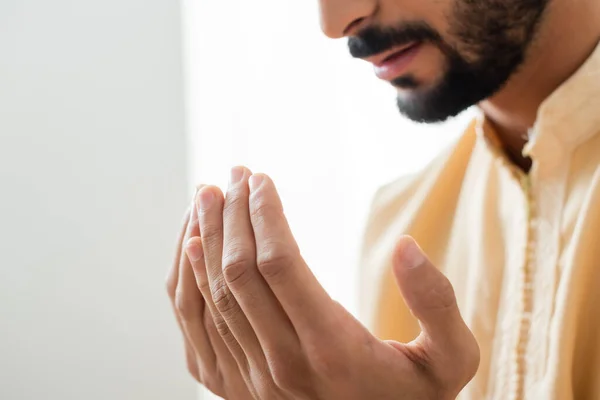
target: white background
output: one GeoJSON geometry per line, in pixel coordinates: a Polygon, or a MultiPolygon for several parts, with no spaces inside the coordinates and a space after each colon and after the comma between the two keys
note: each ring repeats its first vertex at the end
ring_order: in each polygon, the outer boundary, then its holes
{"type": "Polygon", "coordinates": [[[345,40],[332,41],[324,37],[318,26],[317,1],[246,0],[212,1],[184,0],[184,8],[186,71],[190,82],[187,86],[188,121],[193,140],[191,157],[193,179],[197,182],[216,184],[225,189],[231,165],[242,164],[273,177],[281,192],[286,212],[305,258],[326,289],[352,312],[356,312],[358,302],[356,264],[362,229],[373,192],[382,184],[423,167],[461,132],[470,116],[466,114],[448,124],[431,126],[415,124],[399,116],[395,103],[395,90],[376,79],[369,65],[349,56],[345,40]]]}
{"type": "Polygon", "coordinates": [[[171,0],[113,0],[91,1],[57,0],[0,0],[0,400],[140,400],[193,399],[197,390],[186,373],[180,338],[164,291],[164,276],[173,251],[176,232],[189,196],[186,170],[181,47],[180,4],[171,0]]]}

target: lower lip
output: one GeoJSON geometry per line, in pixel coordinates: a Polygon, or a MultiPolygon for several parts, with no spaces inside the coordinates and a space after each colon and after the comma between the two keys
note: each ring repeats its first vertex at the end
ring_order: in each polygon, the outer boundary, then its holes
{"type": "Polygon", "coordinates": [[[408,67],[411,62],[416,56],[421,48],[422,44],[419,43],[399,53],[388,60],[375,67],[375,75],[382,80],[391,81],[399,77],[408,67]]]}

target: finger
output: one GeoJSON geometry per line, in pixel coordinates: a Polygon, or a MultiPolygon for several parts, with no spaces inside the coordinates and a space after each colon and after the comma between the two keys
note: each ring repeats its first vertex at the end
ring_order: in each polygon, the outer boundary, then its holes
{"type": "MultiPolygon", "coordinates": [[[[195,208],[195,202],[192,200],[192,204],[187,208],[181,223],[181,228],[177,238],[177,243],[174,260],[168,272],[166,281],[167,285],[167,291],[173,305],[175,301],[175,296],[179,275],[180,262],[185,238],[193,209],[195,208]]],[[[196,193],[206,185],[200,183],[196,188],[196,193]]]]}
{"type": "Polygon", "coordinates": [[[478,349],[476,341],[461,316],[451,283],[428,259],[414,240],[408,236],[404,236],[399,241],[394,252],[394,272],[399,286],[407,305],[420,323],[423,331],[421,336],[417,339],[434,360],[456,370],[457,366],[478,363],[478,349]]]}
{"type": "Polygon", "coordinates": [[[187,210],[182,221],[182,227],[178,236],[177,241],[177,245],[174,259],[172,265],[167,274],[166,283],[167,290],[170,300],[174,306],[177,285],[179,277],[179,270],[180,262],[183,246],[183,241],[185,240],[185,236],[189,223],[191,212],[193,207],[193,203],[187,210]]]}
{"type": "Polygon", "coordinates": [[[208,388],[216,394],[224,398],[226,394],[235,399],[242,399],[259,398],[255,395],[250,395],[248,388],[252,387],[250,381],[246,382],[235,359],[232,355],[229,349],[218,332],[216,328],[211,314],[207,307],[204,317],[204,321],[208,336],[217,358],[218,362],[217,366],[220,373],[220,382],[215,382],[215,388],[217,391],[220,385],[222,394],[209,387],[208,388]]]}
{"type": "MultiPolygon", "coordinates": [[[[194,272],[197,286],[203,297],[205,302],[206,308],[211,320],[211,325],[216,326],[220,326],[219,330],[228,329],[226,323],[215,305],[212,297],[210,281],[207,272],[205,264],[205,254],[203,248],[203,243],[201,237],[194,237],[189,239],[186,245],[186,250],[194,272]]],[[[230,356],[237,355],[236,361],[238,361],[240,366],[247,366],[247,361],[244,352],[239,344],[230,333],[227,331],[223,333],[225,339],[220,336],[220,342],[225,343],[225,340],[229,340],[227,352],[230,356]]],[[[216,341],[210,340],[214,343],[216,341]]]]}
{"type": "MultiPolygon", "coordinates": [[[[263,350],[268,359],[272,361],[282,357],[291,358],[294,352],[300,351],[299,340],[291,323],[272,291],[258,270],[256,264],[256,246],[249,211],[249,194],[248,179],[252,172],[243,167],[237,167],[231,170],[231,179],[225,202],[223,215],[224,223],[223,274],[227,284],[256,334],[263,350]]],[[[233,317],[238,317],[234,312],[233,317]]],[[[228,316],[224,315],[226,321],[228,316]]]]}
{"type": "Polygon", "coordinates": [[[175,254],[175,258],[167,276],[167,290],[175,317],[183,337],[185,350],[187,367],[189,372],[196,380],[200,382],[199,372],[195,353],[186,335],[180,318],[177,311],[175,303],[175,298],[177,285],[179,274],[179,266],[182,250],[182,245],[189,222],[191,209],[191,206],[186,212],[183,221],[181,230],[177,240],[177,246],[175,254]]]}
{"type": "Polygon", "coordinates": [[[283,212],[281,201],[274,185],[270,178],[263,174],[254,174],[249,181],[251,190],[249,207],[252,225],[256,243],[258,268],[285,311],[302,340],[302,335],[318,335],[332,332],[337,329],[335,304],[319,283],[302,258],[295,240],[283,212]]]}
{"type": "Polygon", "coordinates": [[[255,333],[225,281],[222,272],[223,240],[223,216],[224,198],[222,193],[217,187],[205,187],[198,193],[197,203],[202,243],[202,248],[204,252],[204,266],[199,259],[193,260],[196,269],[206,269],[212,302],[210,306],[216,328],[241,368],[260,367],[264,364],[264,356],[255,333]]]}
{"type": "MultiPolygon", "coordinates": [[[[195,380],[201,383],[202,381],[198,364],[198,361],[195,350],[186,335],[180,318],[177,316],[177,321],[183,336],[184,340],[186,358],[186,362],[187,368],[189,372],[195,380]]],[[[173,307],[175,314],[177,311],[175,307],[173,307]]]]}
{"type": "MultiPolygon", "coordinates": [[[[197,362],[201,370],[214,371],[216,363],[216,358],[213,350],[211,346],[203,324],[203,318],[205,303],[203,298],[197,287],[193,269],[186,253],[182,252],[179,265],[179,277],[177,286],[175,303],[182,326],[187,338],[194,349],[197,357],[197,362]]],[[[197,212],[193,207],[184,240],[187,241],[190,237],[199,235],[197,212]]]]}

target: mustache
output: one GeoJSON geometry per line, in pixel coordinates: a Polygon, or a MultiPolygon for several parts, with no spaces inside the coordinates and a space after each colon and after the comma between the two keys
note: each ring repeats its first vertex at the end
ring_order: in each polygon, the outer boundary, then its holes
{"type": "Polygon", "coordinates": [[[409,23],[404,23],[396,27],[388,27],[384,28],[376,26],[371,26],[362,30],[355,36],[348,38],[348,46],[351,56],[355,58],[366,58],[378,54],[396,47],[407,45],[413,42],[426,42],[441,43],[442,39],[439,33],[425,22],[411,22],[409,23]]]}

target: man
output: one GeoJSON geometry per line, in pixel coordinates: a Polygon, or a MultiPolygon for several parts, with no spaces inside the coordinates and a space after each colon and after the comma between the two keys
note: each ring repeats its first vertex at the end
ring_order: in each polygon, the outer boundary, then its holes
{"type": "Polygon", "coordinates": [[[274,185],[268,177],[235,167],[226,196],[213,186],[200,188],[180,238],[180,248],[168,279],[169,292],[185,339],[190,373],[212,391],[228,399],[600,399],[600,319],[596,307],[600,302],[600,106],[600,1],[589,0],[320,0],[323,31],[332,38],[348,37],[351,55],[374,63],[377,76],[398,88],[398,109],[409,118],[426,122],[442,121],[477,103],[482,114],[456,143],[419,174],[390,183],[377,192],[365,236],[362,261],[363,315],[370,331],[329,298],[305,265],[287,224],[274,185]]]}

